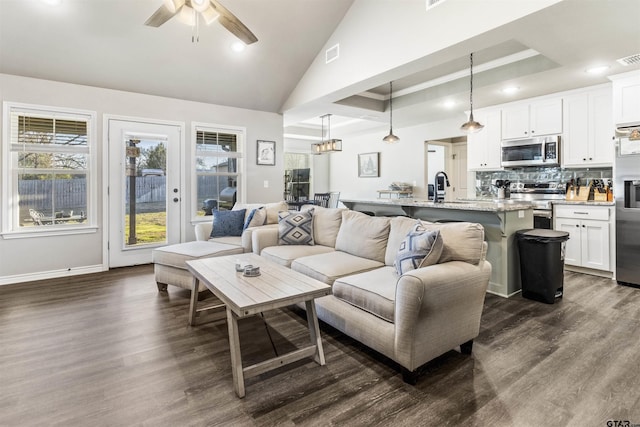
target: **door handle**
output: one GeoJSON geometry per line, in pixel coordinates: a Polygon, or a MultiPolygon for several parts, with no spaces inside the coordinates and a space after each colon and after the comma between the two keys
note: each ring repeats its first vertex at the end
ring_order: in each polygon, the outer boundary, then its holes
{"type": "Polygon", "coordinates": [[[173,197],[173,202],[177,202],[175,203],[179,202],[179,198],[175,197],[174,199],[173,197]]]}

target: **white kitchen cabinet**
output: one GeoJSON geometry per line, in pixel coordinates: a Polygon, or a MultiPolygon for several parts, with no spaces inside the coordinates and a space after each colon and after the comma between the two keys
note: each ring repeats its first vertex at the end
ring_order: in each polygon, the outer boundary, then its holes
{"type": "Polygon", "coordinates": [[[636,123],[640,122],[640,70],[608,77],[613,81],[613,112],[615,124],[621,124],[636,123]]]}
{"type": "Polygon", "coordinates": [[[565,265],[583,267],[598,270],[610,271],[610,243],[609,239],[611,222],[610,217],[610,208],[605,206],[565,205],[554,205],[554,230],[569,232],[569,239],[566,243],[565,252],[565,265]]]}
{"type": "Polygon", "coordinates": [[[606,87],[598,89],[574,94],[566,96],[563,101],[563,118],[562,163],[565,167],[603,166],[612,166],[614,151],[612,105],[612,94],[610,88],[606,87]]]}
{"type": "Polygon", "coordinates": [[[502,108],[502,121],[501,125],[502,133],[502,139],[517,139],[528,138],[547,135],[561,134],[563,130],[562,113],[562,98],[551,98],[537,101],[525,104],[518,104],[502,108]]]}
{"type": "Polygon", "coordinates": [[[474,119],[484,125],[484,129],[477,133],[469,134],[467,138],[467,166],[468,170],[494,170],[501,169],[500,126],[500,110],[486,110],[474,112],[474,119]]]}

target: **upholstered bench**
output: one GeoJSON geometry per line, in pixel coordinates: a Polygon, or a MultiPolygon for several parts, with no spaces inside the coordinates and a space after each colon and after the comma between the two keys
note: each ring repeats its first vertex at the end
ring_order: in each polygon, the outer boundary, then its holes
{"type": "MultiPolygon", "coordinates": [[[[189,242],[176,244],[154,249],[152,252],[152,261],[154,265],[155,280],[159,291],[163,292],[167,290],[167,285],[171,285],[192,290],[192,275],[187,269],[185,262],[191,260],[213,257],[237,254],[243,253],[243,247],[237,245],[213,242],[211,241],[193,241],[189,242]]],[[[201,283],[197,292],[202,292],[207,289],[201,283]]]]}

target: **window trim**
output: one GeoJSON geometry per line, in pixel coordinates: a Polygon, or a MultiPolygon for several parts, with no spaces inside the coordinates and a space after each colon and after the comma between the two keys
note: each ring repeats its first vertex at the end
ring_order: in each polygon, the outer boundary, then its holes
{"type": "Polygon", "coordinates": [[[201,130],[213,132],[223,132],[236,133],[239,140],[237,146],[237,156],[230,156],[238,159],[238,170],[237,174],[232,174],[239,176],[239,196],[236,203],[246,203],[247,176],[246,157],[247,149],[246,127],[216,124],[201,122],[191,122],[190,148],[191,186],[191,200],[190,207],[192,224],[211,221],[211,216],[198,216],[197,195],[197,175],[196,164],[197,132],[201,130]]]}
{"type": "Polygon", "coordinates": [[[51,236],[74,234],[94,233],[97,231],[98,187],[97,155],[98,151],[97,128],[97,112],[89,110],[3,101],[2,144],[1,150],[2,158],[1,170],[4,178],[0,191],[2,195],[0,203],[0,236],[5,239],[51,236]],[[12,167],[11,132],[11,113],[17,110],[48,116],[62,115],[77,119],[80,115],[86,120],[89,128],[87,134],[88,165],[86,170],[87,188],[87,222],[80,224],[59,224],[36,228],[13,228],[17,224],[15,216],[14,197],[17,193],[17,184],[12,167]]]}

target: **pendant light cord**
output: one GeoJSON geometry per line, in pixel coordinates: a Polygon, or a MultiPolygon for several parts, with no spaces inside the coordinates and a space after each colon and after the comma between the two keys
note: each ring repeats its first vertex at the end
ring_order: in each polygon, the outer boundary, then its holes
{"type": "Polygon", "coordinates": [[[390,106],[390,134],[392,134],[392,117],[393,113],[392,102],[393,97],[392,96],[392,91],[393,93],[392,86],[392,81],[390,81],[390,100],[389,98],[390,106]]]}
{"type": "Polygon", "coordinates": [[[470,56],[470,110],[471,116],[473,113],[473,53],[471,53],[470,56]]]}

